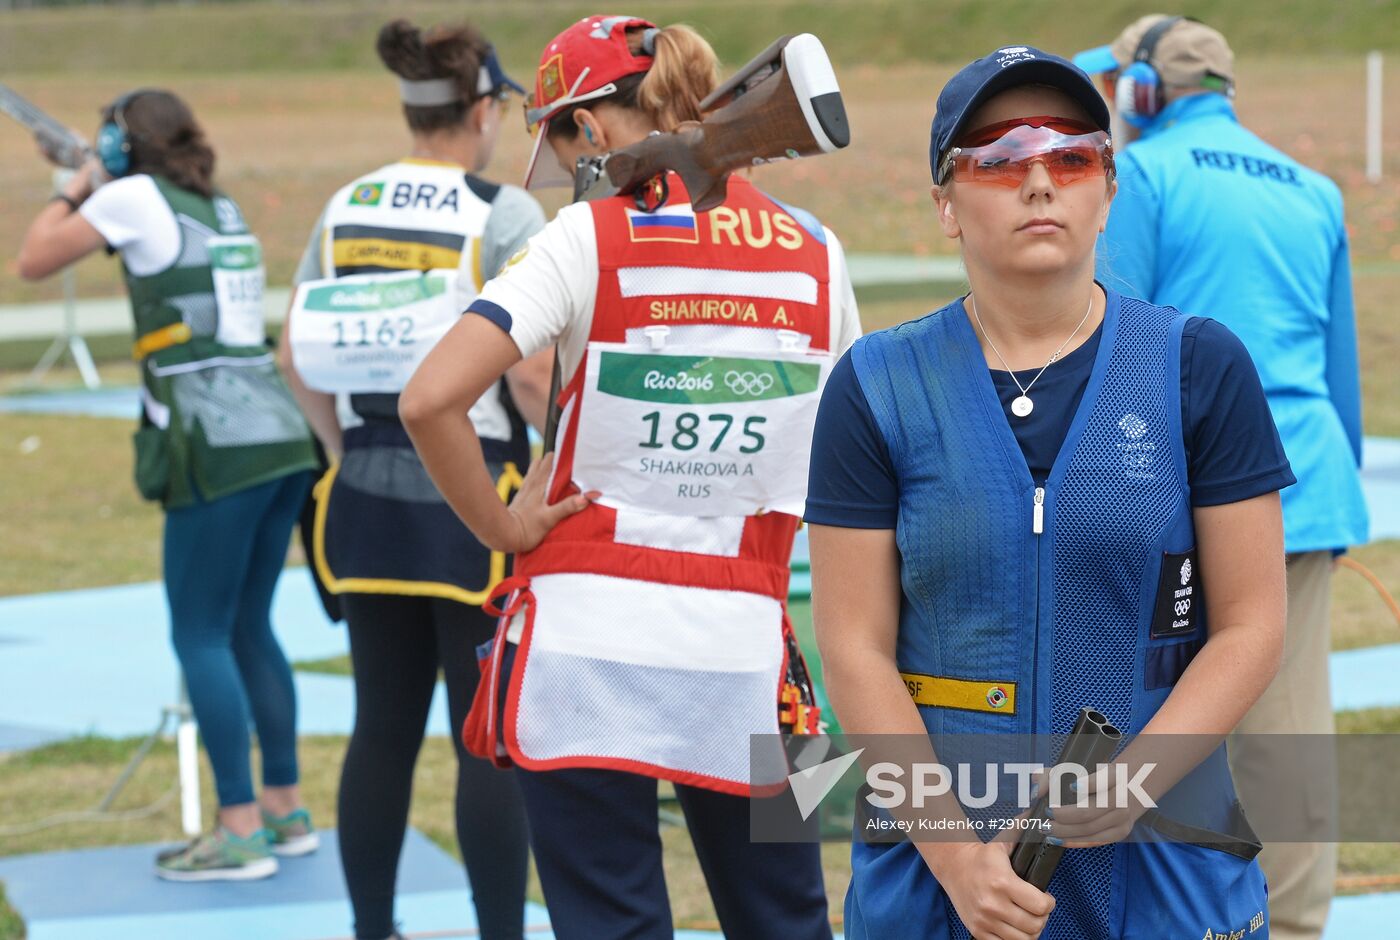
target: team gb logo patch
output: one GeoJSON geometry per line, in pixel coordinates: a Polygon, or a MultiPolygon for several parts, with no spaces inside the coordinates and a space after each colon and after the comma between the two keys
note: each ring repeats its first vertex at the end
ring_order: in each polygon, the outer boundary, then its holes
{"type": "Polygon", "coordinates": [[[1018,61],[1035,59],[1035,55],[1026,46],[1014,46],[1003,48],[994,53],[1000,66],[1004,68],[1018,61]]]}
{"type": "Polygon", "coordinates": [[[1123,416],[1117,425],[1130,440],[1139,440],[1148,430],[1146,423],[1135,414],[1129,413],[1123,416]]]}
{"type": "Polygon", "coordinates": [[[1117,423],[1117,427],[1123,434],[1125,439],[1117,442],[1116,446],[1120,451],[1126,475],[1129,479],[1144,480],[1151,480],[1156,477],[1152,469],[1155,459],[1156,443],[1149,439],[1144,440],[1150,429],[1147,423],[1140,417],[1132,413],[1125,413],[1117,423]]]}

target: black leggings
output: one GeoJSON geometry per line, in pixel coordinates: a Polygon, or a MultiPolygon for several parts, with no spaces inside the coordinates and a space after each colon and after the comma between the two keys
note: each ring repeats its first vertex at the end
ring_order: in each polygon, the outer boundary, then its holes
{"type": "Polygon", "coordinates": [[[397,867],[408,820],[413,770],[422,740],[439,667],[444,670],[452,736],[459,766],[455,808],[457,832],[483,939],[522,938],[528,837],[521,799],[514,776],[466,753],[459,734],[479,678],[474,646],[492,636],[495,621],[477,608],[446,600],[384,595],[349,594],[340,596],[348,625],[356,691],[356,718],[341,777],[338,808],[341,860],[355,916],[355,936],[361,940],[381,940],[394,932],[393,909],[397,867]]]}

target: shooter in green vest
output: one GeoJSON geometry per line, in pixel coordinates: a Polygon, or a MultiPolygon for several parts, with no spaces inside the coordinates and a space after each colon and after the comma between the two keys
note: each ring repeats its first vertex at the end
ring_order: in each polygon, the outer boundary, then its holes
{"type": "Polygon", "coordinates": [[[104,109],[93,160],[77,172],[32,222],[20,251],[19,272],[26,279],[42,279],[102,248],[120,255],[136,326],[133,356],[140,363],[143,409],[135,441],[137,488],[166,509],[163,564],[174,646],[216,781],[220,807],[214,832],[157,857],[156,874],[174,881],[242,880],[266,877],[277,871],[277,856],[314,851],[318,840],[298,793],[295,692],[290,668],[269,622],[273,592],[316,461],[307,427],[280,375],[266,341],[262,312],[264,273],[260,243],[248,230],[237,204],[213,186],[214,153],[188,106],[167,90],[141,89],[123,95],[104,109]],[[250,719],[257,732],[262,756],[263,795],[255,799],[250,763],[250,719]]]}

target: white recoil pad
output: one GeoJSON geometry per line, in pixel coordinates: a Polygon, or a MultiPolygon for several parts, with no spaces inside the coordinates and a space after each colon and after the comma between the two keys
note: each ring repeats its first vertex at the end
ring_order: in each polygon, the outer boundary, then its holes
{"type": "Polygon", "coordinates": [[[810,33],[803,33],[792,38],[782,50],[783,64],[796,94],[811,133],[823,152],[833,152],[849,144],[849,130],[837,80],[828,56],[820,40],[810,33]]]}

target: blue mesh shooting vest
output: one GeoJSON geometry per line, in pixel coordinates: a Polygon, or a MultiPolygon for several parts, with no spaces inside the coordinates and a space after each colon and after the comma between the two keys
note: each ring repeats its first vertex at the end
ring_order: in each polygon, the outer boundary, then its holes
{"type": "MultiPolygon", "coordinates": [[[[1177,312],[1109,292],[1100,346],[1080,405],[1045,485],[1034,482],[988,373],[988,366],[960,301],[921,319],[865,337],[852,350],[852,363],[896,468],[901,494],[896,533],[904,594],[896,658],[917,703],[924,684],[945,690],[943,701],[919,707],[930,735],[1069,733],[1082,707],[1094,707],[1126,734],[1138,733],[1153,716],[1206,638],[1181,424],[1179,342],[1186,318],[1177,312]]],[[[1053,940],[1141,937],[1267,936],[1263,877],[1252,859],[1258,847],[1238,811],[1222,747],[1188,777],[1198,824],[1203,802],[1209,831],[1241,834],[1232,851],[1187,844],[1202,830],[1161,821],[1180,842],[1129,843],[1067,851],[1049,887],[1058,904],[1042,937],[1053,940]]],[[[848,938],[908,935],[912,924],[927,924],[923,938],[966,938],[969,934],[910,842],[869,846],[856,837],[846,923],[848,938]]]]}

